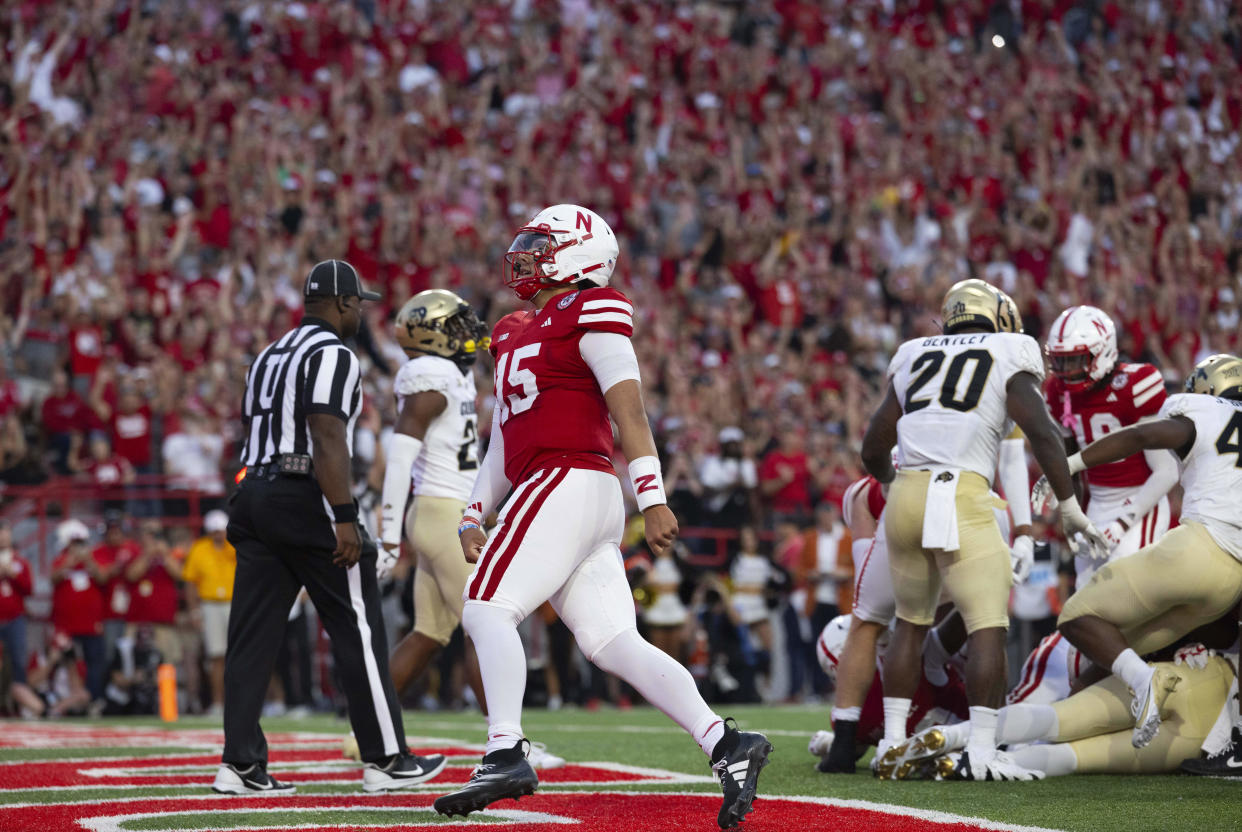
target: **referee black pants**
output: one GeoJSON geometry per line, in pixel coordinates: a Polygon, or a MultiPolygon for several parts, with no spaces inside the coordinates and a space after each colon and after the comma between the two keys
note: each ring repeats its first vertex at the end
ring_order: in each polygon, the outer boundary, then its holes
{"type": "Polygon", "coordinates": [[[225,669],[223,762],[245,768],[256,762],[266,765],[268,748],[259,720],[290,610],[302,586],[306,588],[330,637],[337,675],[347,698],[350,720],[363,760],[371,763],[407,751],[401,714],[388,666],[388,647],[381,614],[381,598],[376,576],[376,551],[370,546],[357,564],[347,570],[332,563],[335,534],[324,507],[321,491],[313,478],[246,478],[232,501],[227,535],[237,552],[237,566],[229,622],[225,669]]]}

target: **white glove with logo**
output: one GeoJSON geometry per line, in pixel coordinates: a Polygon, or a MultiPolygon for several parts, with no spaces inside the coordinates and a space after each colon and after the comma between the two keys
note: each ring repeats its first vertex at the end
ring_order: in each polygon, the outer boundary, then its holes
{"type": "Polygon", "coordinates": [[[1020,584],[1025,582],[1029,575],[1033,564],[1034,552],[1034,542],[1032,537],[1028,535],[1022,535],[1015,538],[1011,550],[1011,564],[1013,572],[1013,579],[1015,584],[1020,584]]]}
{"type": "Polygon", "coordinates": [[[1033,486],[1030,496],[1032,511],[1035,515],[1045,515],[1058,508],[1058,502],[1046,477],[1042,475],[1033,486]]]}
{"type": "Polygon", "coordinates": [[[1077,554],[1084,555],[1097,562],[1108,560],[1109,546],[1106,540],[1081,510],[1076,496],[1060,502],[1062,530],[1066,539],[1077,554]]]}
{"type": "Polygon", "coordinates": [[[376,568],[377,577],[380,582],[386,581],[400,558],[400,546],[391,551],[379,546],[376,568]]]}
{"type": "Polygon", "coordinates": [[[1127,530],[1120,521],[1114,520],[1099,531],[1104,539],[1110,552],[1116,548],[1121,542],[1127,530]]]}

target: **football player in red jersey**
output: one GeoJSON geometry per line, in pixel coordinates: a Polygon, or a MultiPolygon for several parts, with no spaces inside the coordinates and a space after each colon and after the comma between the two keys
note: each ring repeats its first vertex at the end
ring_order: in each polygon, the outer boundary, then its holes
{"type": "Polygon", "coordinates": [[[643,403],[638,364],[631,342],[634,309],[623,294],[607,287],[619,250],[613,231],[601,217],[584,207],[560,204],[543,210],[518,232],[505,258],[505,283],[534,308],[506,315],[494,328],[490,350],[495,360],[496,402],[490,443],[458,531],[465,559],[478,564],[466,587],[462,624],[476,646],[489,710],[487,752],[464,789],[434,801],[438,813],[466,815],[498,800],[532,793],[539,781],[525,758],[529,747],[520,725],[527,664],[516,626],[545,601],[550,601],[589,660],[626,681],[691,735],[710,758],[725,795],[717,821],[722,828],[736,826],[750,809],[771,745],[761,733],[740,732],[707,707],[685,667],[640,637],[619,549],[624,522],[622,490],[611,461],[615,421],[651,552],[659,557],[674,541],[679,526],[667,506],[659,462],[643,403]],[[482,530],[482,520],[512,491],[490,539],[482,530]]]}
{"type": "MultiPolygon", "coordinates": [[[[1167,397],[1160,371],[1151,364],[1119,363],[1115,324],[1102,310],[1089,306],[1075,306],[1063,311],[1051,327],[1046,346],[1052,373],[1046,387],[1046,397],[1054,417],[1073,433],[1080,448],[1112,432],[1156,415],[1167,397]]],[[[1137,454],[1115,463],[1094,468],[1085,474],[1089,492],[1086,514],[1112,546],[1106,556],[1109,561],[1130,555],[1160,538],[1169,529],[1170,515],[1167,493],[1178,481],[1177,461],[1169,451],[1157,450],[1137,454]]],[[[1076,559],[1077,587],[1083,587],[1099,565],[1082,551],[1076,559]]]]}

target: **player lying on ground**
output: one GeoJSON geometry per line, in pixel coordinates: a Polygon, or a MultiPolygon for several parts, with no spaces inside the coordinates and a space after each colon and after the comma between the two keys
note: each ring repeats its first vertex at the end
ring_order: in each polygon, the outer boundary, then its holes
{"type": "MultiPolygon", "coordinates": [[[[1168,773],[1183,763],[1202,766],[1206,761],[1199,759],[1200,748],[1217,753],[1227,748],[1232,700],[1236,691],[1238,618],[1232,613],[1194,631],[1176,652],[1171,648],[1158,655],[1172,660],[1152,662],[1160,672],[1175,673],[1181,681],[1165,702],[1166,724],[1155,740],[1137,751],[1129,740],[1136,721],[1129,708],[1131,696],[1123,679],[1112,675],[1063,700],[1049,704],[1014,704],[999,710],[996,742],[1010,746],[1009,755],[1023,768],[1053,776],[1077,773],[1168,773]],[[1214,645],[1231,645],[1227,653],[1219,653],[1194,640],[1199,637],[1214,645]]],[[[944,779],[962,765],[955,753],[964,748],[969,736],[962,724],[931,727],[912,737],[895,752],[904,779],[944,779]]],[[[986,779],[1030,779],[998,777],[986,779]]]]}
{"type": "Polygon", "coordinates": [[[1159,418],[1108,434],[1070,459],[1074,472],[1128,457],[1143,449],[1171,449],[1178,454],[1184,493],[1180,525],[1154,544],[1130,557],[1106,565],[1087,585],[1069,599],[1058,621],[1060,632],[1099,667],[1109,668],[1133,689],[1134,745],[1141,748],[1157,736],[1165,700],[1180,681],[1173,668],[1148,666],[1139,656],[1168,646],[1194,629],[1235,609],[1242,594],[1242,358],[1216,354],[1200,362],[1185,383],[1186,393],[1170,397],[1160,409],[1159,418]]]}

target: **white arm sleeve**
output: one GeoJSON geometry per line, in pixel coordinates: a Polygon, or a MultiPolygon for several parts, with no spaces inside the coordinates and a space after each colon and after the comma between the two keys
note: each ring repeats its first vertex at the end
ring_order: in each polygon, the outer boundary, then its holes
{"type": "Polygon", "coordinates": [[[493,511],[508,493],[511,485],[504,472],[504,453],[503,434],[500,424],[501,404],[497,403],[493,410],[493,416],[489,447],[481,463],[467,506],[466,515],[481,520],[493,511]]]}
{"type": "Polygon", "coordinates": [[[998,462],[998,476],[1011,512],[1014,526],[1030,525],[1032,520],[1030,500],[1030,487],[1029,474],[1026,462],[1025,440],[1017,438],[1010,438],[1001,441],[998,462]]]}
{"type": "Polygon", "coordinates": [[[381,542],[387,545],[395,545],[400,543],[405,510],[410,490],[412,468],[420,453],[423,443],[417,438],[394,431],[389,441],[381,503],[381,542]]]}
{"type": "Polygon", "coordinates": [[[1161,449],[1142,451],[1152,474],[1131,498],[1120,517],[1129,528],[1149,513],[1159,500],[1169,492],[1178,481],[1179,473],[1177,461],[1172,451],[1161,449]]]}
{"type": "Polygon", "coordinates": [[[618,333],[593,330],[583,334],[579,342],[580,355],[593,372],[601,391],[605,393],[614,385],[625,380],[641,381],[637,358],[629,338],[618,333]]]}

